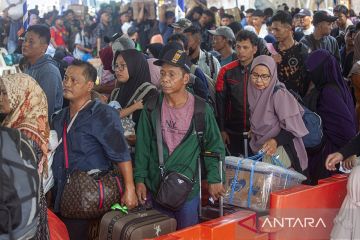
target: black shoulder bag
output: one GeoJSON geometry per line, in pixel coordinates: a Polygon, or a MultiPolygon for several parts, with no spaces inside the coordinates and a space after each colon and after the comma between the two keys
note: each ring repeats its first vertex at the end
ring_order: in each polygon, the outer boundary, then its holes
{"type": "MultiPolygon", "coordinates": [[[[155,200],[158,204],[164,207],[173,211],[179,210],[183,205],[186,202],[187,198],[191,192],[195,183],[195,173],[194,171],[192,179],[180,173],[173,171],[166,172],[165,170],[163,154],[163,146],[161,128],[161,118],[160,109],[161,108],[157,107],[156,132],[158,153],[159,161],[159,165],[161,176],[161,182],[155,200]]],[[[196,109],[197,105],[196,103],[194,108],[196,109]]]]}

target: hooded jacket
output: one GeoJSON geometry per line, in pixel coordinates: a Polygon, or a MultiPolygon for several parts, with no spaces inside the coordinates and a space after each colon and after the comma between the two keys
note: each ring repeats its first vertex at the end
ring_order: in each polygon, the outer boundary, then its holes
{"type": "Polygon", "coordinates": [[[63,94],[62,81],[59,69],[57,64],[49,55],[45,55],[38,59],[34,65],[30,65],[24,72],[29,75],[35,79],[41,87],[45,93],[47,98],[48,104],[48,116],[50,117],[55,112],[62,109],[63,101],[63,94]]]}

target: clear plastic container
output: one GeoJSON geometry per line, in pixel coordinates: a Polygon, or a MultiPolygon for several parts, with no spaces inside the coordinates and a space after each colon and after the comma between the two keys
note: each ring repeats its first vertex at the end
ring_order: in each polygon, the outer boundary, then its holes
{"type": "Polygon", "coordinates": [[[225,157],[226,171],[226,194],[224,198],[224,202],[232,205],[252,209],[256,211],[265,211],[269,209],[269,201],[270,193],[276,191],[292,187],[301,184],[302,181],[306,180],[305,176],[293,170],[287,169],[267,163],[236,157],[225,157]]]}

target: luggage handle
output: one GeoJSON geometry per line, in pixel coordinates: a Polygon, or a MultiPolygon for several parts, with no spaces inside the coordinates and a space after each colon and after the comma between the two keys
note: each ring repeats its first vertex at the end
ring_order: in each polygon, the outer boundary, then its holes
{"type": "MultiPolygon", "coordinates": [[[[201,152],[201,156],[206,157],[210,157],[217,158],[219,161],[219,172],[222,185],[223,183],[223,163],[220,159],[221,157],[220,153],[214,152],[206,151],[202,153],[201,152]]],[[[199,196],[200,200],[199,203],[199,217],[203,216],[202,215],[202,204],[201,185],[201,162],[199,159],[198,163],[199,175],[199,183],[200,187],[199,196]]],[[[221,218],[224,214],[223,213],[223,198],[222,195],[219,199],[219,215],[221,218]]]]}

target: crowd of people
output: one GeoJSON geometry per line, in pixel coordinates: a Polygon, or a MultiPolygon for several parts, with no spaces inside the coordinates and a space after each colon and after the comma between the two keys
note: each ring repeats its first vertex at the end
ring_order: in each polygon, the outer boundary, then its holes
{"type": "MultiPolygon", "coordinates": [[[[0,77],[0,114],[3,127],[18,129],[29,138],[38,156],[39,175],[54,174],[54,184],[42,206],[52,208],[67,226],[71,239],[87,239],[89,220],[62,217],[61,201],[65,186],[74,171],[106,171],[115,167],[121,174],[125,189],[121,203],[130,209],[151,201],[154,208],[176,219],[178,230],[198,223],[199,181],[195,182],[183,205],[177,210],[168,209],[159,203],[157,196],[162,178],[169,170],[194,178],[198,171],[198,157],[203,150],[219,154],[221,161],[226,155],[239,156],[251,155],[262,151],[268,156],[279,155],[282,166],[304,174],[307,178],[306,184],[316,185],[318,180],[329,176],[338,170],[340,161],[344,169],[350,170],[356,166],[360,139],[357,135],[360,121],[360,18],[344,5],[336,5],[332,10],[290,9],[285,3],[276,9],[248,9],[240,14],[241,19],[236,19],[222,9],[195,7],[188,11],[185,18],[176,19],[174,11],[167,10],[165,5],[159,7],[158,20],[151,19],[148,10],[141,3],[139,14],[135,17],[131,8],[124,11],[104,5],[94,17],[85,12],[81,19],[70,9],[61,14],[55,9],[41,18],[37,9],[29,10],[29,27],[23,30],[22,19],[14,20],[9,17],[6,8],[0,20],[0,46],[6,48],[9,54],[18,54],[21,58],[19,64],[22,73],[0,77]],[[321,118],[322,138],[317,146],[309,148],[303,139],[312,130],[307,127],[303,117],[306,110],[315,113],[321,118]],[[56,135],[56,148],[51,167],[48,165],[50,135],[56,135]],[[200,137],[196,126],[199,115],[204,125],[200,137]],[[158,129],[162,135],[163,147],[159,149],[158,129]],[[165,164],[159,166],[159,154],[163,155],[165,164]],[[198,100],[206,103],[204,109],[199,108],[198,100]]],[[[225,194],[217,158],[205,157],[203,163],[210,196],[216,200],[225,194]]]]}

